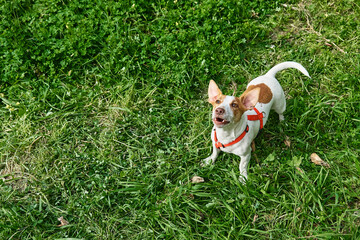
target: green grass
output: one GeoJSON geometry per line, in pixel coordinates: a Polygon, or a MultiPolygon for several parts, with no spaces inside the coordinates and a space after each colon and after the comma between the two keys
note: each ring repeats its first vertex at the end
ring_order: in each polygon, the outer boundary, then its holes
{"type": "Polygon", "coordinates": [[[220,1],[132,1],[78,1],[2,0],[0,6],[0,155],[0,239],[360,239],[360,205],[360,87],[360,4],[353,0],[335,1],[220,1]],[[239,184],[238,157],[223,153],[213,167],[200,168],[200,162],[211,153],[211,106],[206,102],[208,81],[214,79],[225,94],[232,94],[235,83],[238,87],[236,94],[240,96],[248,81],[264,73],[276,64],[288,60],[301,62],[313,78],[308,79],[296,70],[286,70],[276,75],[286,92],[287,106],[284,123],[279,124],[276,114],[272,113],[262,135],[256,140],[258,165],[253,157],[249,169],[249,180],[246,185],[239,184]],[[308,157],[314,152],[330,164],[330,168],[313,165],[308,157]],[[193,184],[188,180],[195,175],[205,177],[205,183],[193,184]],[[70,224],[58,228],[60,215],[70,224]],[[291,142],[290,148],[283,143],[287,136],[291,142]],[[300,167],[302,174],[295,168],[294,164],[300,167]]]}

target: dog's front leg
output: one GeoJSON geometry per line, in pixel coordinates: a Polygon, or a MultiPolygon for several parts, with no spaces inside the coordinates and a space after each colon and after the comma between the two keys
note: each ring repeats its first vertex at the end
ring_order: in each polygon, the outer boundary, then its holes
{"type": "Polygon", "coordinates": [[[251,152],[249,147],[249,151],[245,154],[240,155],[241,159],[239,166],[240,175],[239,180],[241,183],[245,184],[246,181],[248,177],[247,170],[249,162],[251,157],[251,152]]]}
{"type": "Polygon", "coordinates": [[[218,156],[220,151],[217,147],[216,149],[214,142],[213,144],[213,151],[211,155],[205,159],[203,161],[201,164],[201,166],[205,166],[211,164],[209,163],[213,164],[218,156]]]}

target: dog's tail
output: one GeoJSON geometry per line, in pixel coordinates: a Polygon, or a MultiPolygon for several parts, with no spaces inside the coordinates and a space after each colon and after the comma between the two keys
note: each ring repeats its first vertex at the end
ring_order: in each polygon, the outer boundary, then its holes
{"type": "Polygon", "coordinates": [[[264,76],[275,77],[276,73],[282,70],[289,68],[293,68],[297,69],[303,73],[305,75],[310,78],[311,78],[309,74],[305,68],[300,64],[296,62],[292,62],[288,61],[290,62],[284,62],[277,65],[270,69],[264,76]]]}

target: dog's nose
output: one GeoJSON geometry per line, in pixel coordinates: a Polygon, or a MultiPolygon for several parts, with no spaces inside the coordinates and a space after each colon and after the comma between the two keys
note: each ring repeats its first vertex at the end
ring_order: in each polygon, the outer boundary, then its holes
{"type": "Polygon", "coordinates": [[[221,108],[217,108],[215,111],[215,113],[219,115],[223,115],[225,113],[225,109],[221,108]]]}

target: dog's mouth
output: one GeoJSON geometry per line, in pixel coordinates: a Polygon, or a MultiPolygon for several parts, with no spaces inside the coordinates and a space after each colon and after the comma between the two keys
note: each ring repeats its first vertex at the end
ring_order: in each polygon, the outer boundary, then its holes
{"type": "Polygon", "coordinates": [[[217,117],[213,118],[213,120],[214,124],[219,125],[225,125],[231,122],[229,121],[228,121],[222,118],[217,117]]]}

